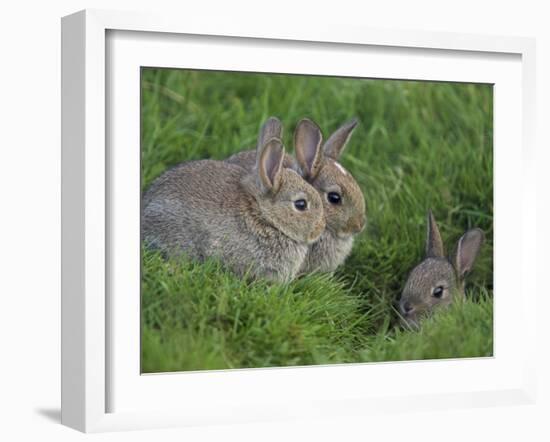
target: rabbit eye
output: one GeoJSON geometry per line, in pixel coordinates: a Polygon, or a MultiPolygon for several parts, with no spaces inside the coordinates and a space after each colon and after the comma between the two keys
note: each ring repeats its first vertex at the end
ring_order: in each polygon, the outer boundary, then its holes
{"type": "Polygon", "coordinates": [[[294,202],[294,207],[299,211],[305,211],[307,208],[307,201],[303,199],[299,199],[295,201],[294,202]]]}
{"type": "Polygon", "coordinates": [[[432,294],[434,297],[439,299],[442,298],[444,291],[444,287],[442,286],[438,286],[433,290],[432,294]]]}
{"type": "Polygon", "coordinates": [[[332,204],[337,205],[341,203],[342,199],[340,194],[336,192],[329,192],[327,195],[327,200],[332,204]]]}

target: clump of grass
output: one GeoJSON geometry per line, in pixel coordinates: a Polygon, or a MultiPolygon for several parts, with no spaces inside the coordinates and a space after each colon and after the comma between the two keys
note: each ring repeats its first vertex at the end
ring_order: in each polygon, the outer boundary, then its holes
{"type": "Polygon", "coordinates": [[[276,115],[283,121],[285,145],[292,152],[292,134],[297,121],[306,116],[318,122],[326,137],[348,119],[358,117],[360,122],[341,160],[362,187],[367,207],[368,227],[357,239],[351,256],[335,275],[311,275],[284,286],[244,281],[225,271],[220,264],[165,260],[151,251],[143,251],[142,316],[142,368],[144,372],[295,365],[489,355],[492,350],[492,280],[493,222],[492,89],[490,85],[358,79],[160,69],[142,69],[141,141],[143,190],[167,168],[183,161],[205,158],[222,159],[238,151],[255,145],[258,128],[269,115],[276,115]],[[422,258],[427,208],[432,208],[450,254],[463,231],[475,226],[482,228],[487,238],[469,281],[468,301],[426,321],[420,332],[395,328],[396,315],[392,307],[411,268],[422,258]]]}
{"type": "Polygon", "coordinates": [[[457,302],[447,309],[439,312],[424,320],[421,328],[417,331],[404,328],[398,328],[388,335],[375,335],[372,339],[360,353],[360,360],[366,362],[430,359],[493,356],[493,305],[491,296],[484,289],[477,294],[477,299],[468,298],[463,302],[457,302]]]}
{"type": "Polygon", "coordinates": [[[365,300],[346,289],[343,283],[327,275],[311,275],[286,285],[271,285],[261,281],[247,281],[226,272],[219,262],[211,261],[200,264],[181,259],[165,262],[160,255],[145,250],[143,254],[144,266],[142,289],[142,352],[143,372],[183,370],[321,364],[335,362],[347,362],[356,360],[356,345],[364,339],[369,317],[362,312],[365,300]]]}

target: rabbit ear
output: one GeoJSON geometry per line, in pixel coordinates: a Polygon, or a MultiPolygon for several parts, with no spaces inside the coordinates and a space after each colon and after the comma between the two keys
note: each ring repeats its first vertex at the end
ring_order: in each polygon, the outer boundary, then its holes
{"type": "Polygon", "coordinates": [[[456,264],[455,262],[458,278],[463,279],[467,273],[471,270],[476,259],[484,239],[484,234],[482,230],[477,228],[468,231],[459,239],[457,247],[456,258],[456,264]]]}
{"type": "Polygon", "coordinates": [[[322,155],[321,149],[322,135],[320,128],[311,120],[304,118],[297,125],[294,136],[294,142],[297,162],[302,170],[305,178],[314,178],[320,170],[322,155]]]}
{"type": "Polygon", "coordinates": [[[262,188],[266,192],[276,193],[279,189],[281,184],[281,172],[283,164],[284,154],[284,147],[281,141],[276,138],[272,138],[264,145],[261,151],[258,164],[258,174],[262,188]]]}
{"type": "Polygon", "coordinates": [[[426,257],[444,257],[444,253],[443,244],[439,230],[431,209],[428,213],[427,226],[426,257]]]}
{"type": "Polygon", "coordinates": [[[335,160],[338,160],[349,140],[354,130],[358,123],[358,119],[353,119],[342,126],[333,133],[326,142],[323,148],[324,154],[329,157],[335,160]]]}
{"type": "Polygon", "coordinates": [[[268,118],[261,128],[258,136],[257,149],[261,149],[271,138],[275,138],[282,139],[282,134],[283,130],[281,121],[273,116],[268,118]]]}
{"type": "Polygon", "coordinates": [[[260,160],[262,152],[267,143],[273,138],[282,139],[282,125],[279,119],[273,116],[267,119],[260,129],[258,136],[256,152],[256,168],[259,169],[260,160]]]}

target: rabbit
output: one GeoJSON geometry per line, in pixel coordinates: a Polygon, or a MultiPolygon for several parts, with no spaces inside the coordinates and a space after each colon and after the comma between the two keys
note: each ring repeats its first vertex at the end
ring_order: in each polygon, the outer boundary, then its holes
{"type": "Polygon", "coordinates": [[[484,233],[480,228],[469,229],[458,241],[454,258],[448,259],[444,253],[443,243],[434,217],[430,209],[427,218],[427,236],[425,256],[424,260],[411,271],[405,284],[398,305],[400,313],[406,324],[414,328],[418,327],[421,318],[432,313],[434,309],[451,305],[454,299],[465,297],[464,286],[465,278],[472,269],[484,240],[484,233]]]}
{"type": "Polygon", "coordinates": [[[235,273],[282,283],[291,281],[297,274],[305,258],[309,244],[317,240],[325,228],[323,207],[319,194],[295,171],[283,167],[284,147],[279,138],[265,139],[259,141],[256,166],[250,172],[236,165],[212,160],[204,160],[185,162],[167,171],[154,181],[143,197],[142,214],[142,239],[147,246],[160,250],[169,256],[184,254],[193,259],[202,260],[209,257],[217,258],[235,273]]]}
{"type": "MultiPolygon", "coordinates": [[[[289,155],[285,156],[285,166],[300,173],[319,193],[323,202],[326,221],[326,228],[319,240],[310,246],[300,273],[323,272],[332,272],[343,263],[351,251],[355,235],[364,229],[366,222],[366,213],[364,197],[359,186],[353,177],[338,161],[357,124],[355,119],[343,125],[331,135],[321,148],[322,134],[318,126],[310,119],[304,118],[297,125],[294,136],[296,160],[289,155]]],[[[249,170],[253,167],[253,151],[244,151],[229,157],[226,161],[232,164],[237,164],[249,170]]],[[[262,127],[270,135],[282,136],[282,127],[279,120],[273,117],[262,127]]]]}

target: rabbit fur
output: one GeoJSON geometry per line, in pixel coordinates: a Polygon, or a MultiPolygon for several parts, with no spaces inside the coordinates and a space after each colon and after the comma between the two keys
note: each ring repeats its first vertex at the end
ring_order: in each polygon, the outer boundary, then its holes
{"type": "MultiPolygon", "coordinates": [[[[351,251],[355,235],[362,231],[366,223],[365,201],[361,189],[353,177],[338,161],[350,138],[357,124],[355,119],[343,125],[332,134],[323,146],[321,129],[311,120],[304,117],[297,125],[294,135],[296,159],[289,155],[285,156],[284,166],[300,173],[320,194],[323,204],[326,222],[326,227],[319,240],[309,246],[309,250],[299,273],[322,272],[332,272],[343,263],[351,251]],[[337,193],[340,197],[339,203],[332,203],[329,199],[330,193],[337,193]]],[[[225,161],[250,170],[255,166],[254,151],[244,151],[230,157],[225,161]]],[[[268,132],[266,136],[282,137],[282,125],[278,119],[271,117],[263,128],[268,132]]]]}
{"type": "Polygon", "coordinates": [[[254,167],[248,171],[237,165],[211,160],[204,160],[185,162],[167,171],[155,180],[144,195],[142,201],[142,239],[147,246],[160,250],[170,256],[183,254],[193,259],[217,258],[237,274],[268,279],[277,282],[288,282],[296,276],[304,261],[310,244],[317,240],[324,230],[325,224],[322,202],[318,193],[295,171],[283,167],[284,147],[280,139],[267,134],[264,127],[260,134],[254,167]],[[307,208],[300,212],[296,207],[298,200],[306,202],[307,208]]]}

